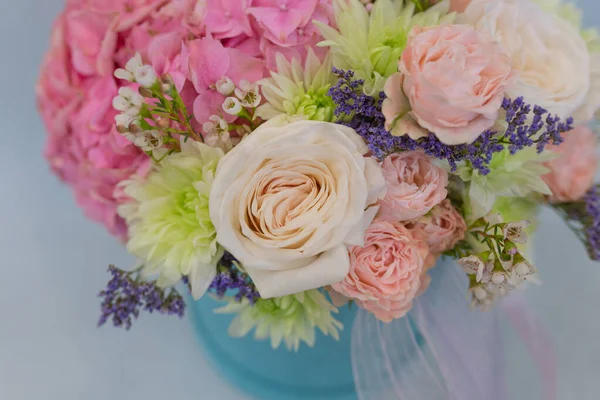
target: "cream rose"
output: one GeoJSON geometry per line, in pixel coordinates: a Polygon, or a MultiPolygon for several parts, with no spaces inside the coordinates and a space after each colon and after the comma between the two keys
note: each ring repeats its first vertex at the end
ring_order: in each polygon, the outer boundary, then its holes
{"type": "Polygon", "coordinates": [[[590,57],[586,44],[579,34],[570,24],[558,17],[544,11],[536,4],[528,0],[472,0],[463,13],[458,15],[456,23],[473,25],[477,28],[488,30],[510,55],[512,67],[519,72],[519,78],[507,93],[512,97],[523,96],[528,103],[540,105],[552,113],[564,117],[570,116],[583,103],[590,86],[590,57]]]}
{"type": "Polygon", "coordinates": [[[237,258],[243,264],[263,298],[282,296],[320,287],[340,281],[348,274],[350,264],[347,245],[363,246],[365,232],[378,210],[373,204],[385,193],[385,183],[380,166],[374,159],[363,156],[369,151],[362,139],[353,129],[335,124],[311,121],[300,121],[282,126],[271,124],[261,126],[224,157],[219,164],[210,196],[210,214],[217,233],[217,241],[237,258]]]}

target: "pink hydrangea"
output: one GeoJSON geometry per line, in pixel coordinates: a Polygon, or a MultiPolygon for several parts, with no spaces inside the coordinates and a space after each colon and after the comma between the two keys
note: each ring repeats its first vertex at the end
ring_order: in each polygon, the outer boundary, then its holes
{"type": "Polygon", "coordinates": [[[467,228],[466,222],[449,200],[445,199],[439,204],[433,208],[430,212],[413,223],[409,225],[410,229],[414,231],[419,231],[429,246],[431,252],[438,255],[455,247],[458,242],[464,239],[467,228]]]}
{"type": "Polygon", "coordinates": [[[276,69],[276,53],[282,53],[289,59],[296,58],[305,59],[309,47],[318,55],[323,56],[327,50],[317,47],[317,43],[324,39],[312,21],[319,21],[331,26],[334,22],[332,0],[253,0],[252,5],[248,10],[249,14],[255,19],[261,37],[260,46],[270,69],[276,69]]]}
{"type": "Polygon", "coordinates": [[[393,223],[377,219],[372,222],[365,234],[365,242],[363,247],[354,246],[350,248],[350,272],[343,281],[332,285],[333,289],[343,295],[357,301],[360,306],[372,312],[379,319],[386,322],[403,317],[411,309],[413,300],[424,288],[428,283],[425,264],[429,254],[429,250],[426,243],[400,223],[393,223]]]}
{"type": "Polygon", "coordinates": [[[430,159],[421,151],[412,151],[389,155],[383,162],[382,166],[387,186],[387,193],[380,203],[379,217],[388,221],[409,221],[414,220],[426,214],[435,206],[447,197],[448,175],[446,171],[431,163],[430,159]]]}
{"type": "Polygon", "coordinates": [[[591,129],[585,126],[579,126],[565,134],[565,142],[558,146],[552,146],[551,150],[559,157],[545,164],[551,171],[542,177],[552,192],[551,201],[559,203],[577,201],[592,187],[599,162],[597,147],[598,141],[596,136],[591,129]]]}

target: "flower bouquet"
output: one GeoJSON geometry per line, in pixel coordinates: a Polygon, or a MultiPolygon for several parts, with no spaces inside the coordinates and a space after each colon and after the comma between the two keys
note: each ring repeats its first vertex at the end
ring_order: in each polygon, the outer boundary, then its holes
{"type": "Polygon", "coordinates": [[[543,205],[557,210],[582,241],[593,259],[600,259],[600,193],[593,181],[598,162],[596,136],[589,126],[600,106],[600,40],[594,30],[582,30],[578,8],[558,0],[204,0],[68,0],[64,12],[57,18],[37,89],[39,108],[49,133],[46,155],[55,174],[71,186],[83,211],[124,242],[140,264],[128,271],[110,265],[111,280],[103,291],[101,320],[128,329],[142,311],[182,316],[188,305],[206,349],[225,374],[233,363],[243,372],[227,374],[260,398],[471,399],[502,398],[501,351],[495,348],[499,310],[522,313],[510,293],[538,279],[528,239],[535,232],[537,210],[543,205]]]}

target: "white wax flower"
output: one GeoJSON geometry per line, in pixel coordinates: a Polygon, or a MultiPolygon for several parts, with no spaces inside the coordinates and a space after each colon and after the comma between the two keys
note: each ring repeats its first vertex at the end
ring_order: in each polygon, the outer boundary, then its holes
{"type": "Polygon", "coordinates": [[[227,114],[235,116],[239,115],[242,111],[242,105],[239,100],[233,97],[229,97],[227,98],[226,98],[222,106],[223,109],[227,114]]]}
{"type": "Polygon", "coordinates": [[[230,95],[234,92],[235,88],[235,86],[231,79],[225,76],[221,78],[216,82],[216,88],[219,93],[225,96],[229,96],[230,95]]]}
{"type": "Polygon", "coordinates": [[[139,68],[138,68],[134,75],[137,83],[146,88],[150,88],[155,84],[157,80],[157,76],[155,71],[153,67],[149,65],[145,65],[139,68]]]}

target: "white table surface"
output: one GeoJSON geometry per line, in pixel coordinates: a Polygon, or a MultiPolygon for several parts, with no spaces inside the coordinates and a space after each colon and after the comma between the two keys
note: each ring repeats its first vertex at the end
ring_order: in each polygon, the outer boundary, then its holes
{"type": "MultiPolygon", "coordinates": [[[[117,241],[104,232],[101,227],[86,220],[78,209],[69,190],[53,177],[41,155],[44,143],[43,127],[35,111],[33,87],[42,55],[47,46],[51,22],[62,6],[61,0],[0,0],[0,118],[2,137],[0,145],[0,305],[4,316],[0,322],[0,399],[21,400],[105,400],[109,399],[150,400],[165,398],[181,400],[243,399],[247,398],[226,385],[203,360],[188,320],[144,315],[129,332],[108,327],[96,329],[99,306],[96,294],[107,281],[106,266],[111,263],[127,267],[132,261],[117,241]]],[[[545,211],[539,236],[537,260],[546,284],[527,293],[548,320],[550,331],[559,344],[558,353],[562,378],[559,389],[561,399],[591,400],[600,398],[600,290],[600,265],[588,261],[580,245],[554,214],[545,211]]],[[[600,6],[597,0],[582,0],[588,22],[600,24],[600,6]]],[[[522,375],[525,385],[529,377],[522,375]]]]}

